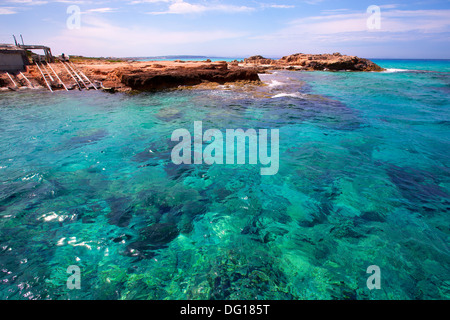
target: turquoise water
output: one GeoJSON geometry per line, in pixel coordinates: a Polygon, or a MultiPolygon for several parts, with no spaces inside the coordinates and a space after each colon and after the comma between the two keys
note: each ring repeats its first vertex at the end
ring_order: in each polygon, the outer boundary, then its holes
{"type": "Polygon", "coordinates": [[[381,60],[373,59],[372,61],[378,64],[384,68],[399,69],[409,70],[414,71],[414,70],[419,71],[427,71],[446,72],[450,72],[450,60],[409,60],[407,59],[403,60],[399,59],[395,60],[386,60],[388,59],[381,60]]]}
{"type": "Polygon", "coordinates": [[[383,73],[321,72],[280,71],[260,76],[267,85],[261,88],[221,87],[215,90],[174,91],[128,95],[93,92],[37,92],[3,93],[0,97],[0,299],[448,299],[450,295],[449,215],[450,205],[449,62],[410,61],[377,61],[381,66],[392,69],[425,70],[434,72],[392,70],[383,73]],[[175,129],[185,128],[193,132],[193,121],[203,121],[203,129],[280,129],[280,170],[276,176],[260,176],[259,165],[174,165],[169,157],[174,144],[169,138],[175,129]],[[366,269],[372,265],[380,266],[381,290],[368,290],[366,269]],[[73,264],[81,270],[81,290],[68,290],[66,283],[69,275],[66,271],[73,264]]]}

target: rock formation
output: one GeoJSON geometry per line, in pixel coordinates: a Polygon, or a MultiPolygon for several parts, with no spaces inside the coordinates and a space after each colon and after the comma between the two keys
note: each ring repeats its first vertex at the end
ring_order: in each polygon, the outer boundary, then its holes
{"type": "Polygon", "coordinates": [[[207,63],[189,67],[161,68],[136,69],[128,68],[121,69],[117,71],[117,76],[121,83],[135,90],[156,90],[165,89],[188,85],[196,85],[206,81],[223,84],[223,83],[239,81],[260,81],[257,71],[252,69],[246,69],[233,66],[229,68],[226,62],[221,63],[207,63]]]}
{"type": "Polygon", "coordinates": [[[312,71],[316,70],[325,71],[383,71],[383,69],[371,61],[367,59],[351,56],[341,55],[340,53],[328,54],[308,54],[299,53],[286,56],[278,60],[268,59],[261,56],[254,56],[244,60],[244,65],[255,67],[263,67],[267,68],[301,70],[312,71]]]}
{"type": "MultiPolygon", "coordinates": [[[[316,70],[327,71],[382,71],[383,69],[369,60],[353,56],[346,56],[339,53],[329,54],[306,54],[299,53],[287,56],[278,60],[266,58],[262,56],[253,56],[246,59],[242,62],[235,61],[228,63],[224,61],[213,62],[209,60],[203,61],[136,61],[97,59],[75,59],[71,64],[76,71],[88,76],[92,83],[85,83],[81,76],[77,79],[68,73],[67,68],[60,62],[52,63],[46,70],[51,74],[52,68],[69,89],[76,89],[99,88],[103,88],[109,92],[137,90],[142,91],[151,91],[175,88],[182,86],[191,86],[206,83],[216,83],[221,84],[239,81],[260,82],[258,74],[273,69],[301,70],[310,71],[316,70]]],[[[35,65],[28,66],[24,74],[32,83],[27,83],[23,76],[18,74],[11,74],[17,86],[15,86],[6,74],[0,74],[0,86],[5,90],[17,90],[25,87],[46,88],[47,84],[43,78],[40,71],[35,65]]],[[[60,89],[64,87],[55,76],[51,80],[47,76],[47,81],[54,90],[60,89]]]]}

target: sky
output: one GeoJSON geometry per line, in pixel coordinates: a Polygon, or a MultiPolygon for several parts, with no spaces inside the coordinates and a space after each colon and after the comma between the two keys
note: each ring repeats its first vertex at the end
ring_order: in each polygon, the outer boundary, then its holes
{"type": "Polygon", "coordinates": [[[296,53],[339,53],[367,58],[450,59],[450,1],[436,0],[425,1],[383,0],[358,1],[340,0],[143,0],[118,1],[114,0],[86,1],[78,0],[0,0],[0,43],[13,43],[13,33],[19,41],[22,34],[25,44],[37,44],[50,46],[54,55],[64,54],[98,57],[144,57],[170,55],[197,55],[213,57],[230,57],[243,58],[255,55],[276,58],[296,53]]]}

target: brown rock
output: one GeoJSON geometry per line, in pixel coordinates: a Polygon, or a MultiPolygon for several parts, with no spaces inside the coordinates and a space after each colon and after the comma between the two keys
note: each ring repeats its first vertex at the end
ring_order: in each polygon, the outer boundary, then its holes
{"type": "Polygon", "coordinates": [[[267,59],[261,56],[254,56],[244,60],[245,64],[250,64],[258,66],[270,64],[274,66],[274,68],[279,67],[283,67],[286,69],[298,69],[294,66],[303,66],[301,69],[310,71],[315,70],[325,70],[338,71],[342,70],[359,71],[382,71],[383,69],[371,61],[366,59],[353,56],[346,56],[339,53],[327,54],[308,54],[298,53],[293,55],[285,56],[278,60],[267,59]]]}
{"type": "Polygon", "coordinates": [[[260,80],[256,70],[235,68],[228,70],[227,64],[218,64],[216,65],[205,65],[194,68],[186,68],[182,69],[158,71],[148,70],[144,71],[140,70],[123,70],[118,73],[120,81],[125,85],[135,90],[157,90],[173,88],[181,85],[186,86],[196,85],[206,81],[221,83],[232,82],[240,80],[256,81],[260,80]]]}
{"type": "Polygon", "coordinates": [[[277,61],[276,60],[265,58],[264,57],[260,55],[256,55],[246,59],[244,59],[244,63],[248,64],[267,65],[273,64],[277,61]]]}

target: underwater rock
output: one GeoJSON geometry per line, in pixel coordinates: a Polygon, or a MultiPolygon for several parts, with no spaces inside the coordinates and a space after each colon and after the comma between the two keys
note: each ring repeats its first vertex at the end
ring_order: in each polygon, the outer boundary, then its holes
{"type": "Polygon", "coordinates": [[[198,216],[204,214],[207,210],[207,206],[203,203],[207,200],[203,199],[199,199],[197,200],[189,201],[182,205],[177,206],[163,212],[160,211],[161,213],[160,223],[169,223],[177,225],[179,232],[183,234],[189,234],[193,229],[193,222],[198,216]]]}
{"type": "Polygon", "coordinates": [[[102,172],[103,170],[103,168],[99,165],[92,165],[85,170],[89,173],[97,173],[97,174],[102,172]]]}
{"type": "Polygon", "coordinates": [[[194,217],[205,213],[206,211],[206,207],[204,203],[207,199],[202,199],[194,201],[190,201],[184,204],[182,208],[182,210],[183,214],[187,215],[190,217],[194,217]]]}
{"type": "Polygon", "coordinates": [[[151,160],[155,163],[157,159],[162,159],[167,160],[171,159],[171,150],[172,150],[171,146],[175,144],[170,139],[166,139],[168,140],[163,140],[155,142],[150,143],[148,147],[143,151],[138,153],[132,157],[132,160],[136,162],[145,162],[151,160]]]}
{"type": "Polygon", "coordinates": [[[181,177],[193,171],[195,166],[191,165],[183,164],[177,165],[172,162],[168,162],[164,167],[164,170],[167,174],[169,179],[173,180],[177,180],[181,177]]]}
{"type": "Polygon", "coordinates": [[[319,209],[312,212],[310,214],[305,220],[299,221],[299,225],[303,227],[313,227],[316,225],[326,223],[328,220],[327,214],[330,213],[325,209],[329,207],[323,206],[319,208],[319,209]]]}
{"type": "Polygon", "coordinates": [[[349,222],[342,222],[331,228],[329,232],[334,237],[338,239],[345,238],[359,238],[364,237],[366,236],[360,233],[355,230],[356,228],[349,222]]]}
{"type": "Polygon", "coordinates": [[[207,188],[208,193],[209,192],[212,192],[213,196],[216,200],[218,202],[223,202],[229,196],[233,194],[233,192],[224,187],[214,184],[207,188]]]}
{"type": "Polygon", "coordinates": [[[220,300],[231,300],[235,299],[246,300],[254,300],[264,296],[268,299],[292,299],[292,295],[287,292],[285,285],[287,282],[284,272],[273,263],[274,259],[267,250],[266,247],[256,243],[247,241],[243,248],[230,249],[224,252],[223,256],[219,256],[215,259],[209,262],[212,268],[208,274],[208,279],[210,290],[210,295],[209,299],[220,300]]]}
{"type": "Polygon", "coordinates": [[[197,217],[205,213],[207,209],[207,198],[202,198],[198,192],[192,189],[186,189],[180,186],[174,186],[176,187],[165,189],[160,189],[154,190],[150,189],[143,192],[140,198],[142,199],[144,205],[152,208],[152,220],[161,223],[168,223],[177,225],[180,232],[185,234],[188,233],[192,230],[192,221],[197,217]]]}
{"type": "Polygon", "coordinates": [[[183,114],[183,113],[180,109],[172,108],[168,107],[170,108],[164,108],[159,111],[155,116],[157,118],[165,122],[169,122],[174,120],[182,118],[183,114]]]}
{"type": "Polygon", "coordinates": [[[412,168],[404,168],[392,165],[390,165],[386,170],[391,180],[399,189],[403,197],[409,201],[408,206],[412,206],[416,210],[420,209],[424,213],[428,213],[439,212],[442,200],[446,199],[450,199],[450,194],[447,193],[445,189],[438,185],[439,181],[438,178],[431,173],[423,170],[412,168]]]}
{"type": "Polygon", "coordinates": [[[144,228],[139,231],[139,240],[128,245],[125,252],[125,255],[139,258],[140,259],[153,257],[155,254],[154,250],[165,248],[172,241],[179,236],[179,231],[176,224],[170,223],[156,223],[152,225],[144,228]]]}
{"type": "Polygon", "coordinates": [[[142,240],[156,247],[169,243],[173,240],[179,235],[179,231],[176,224],[168,223],[157,223],[145,228],[144,228],[139,231],[140,237],[142,240]]]}
{"type": "Polygon", "coordinates": [[[122,235],[112,238],[112,241],[116,243],[122,242],[128,240],[129,240],[133,237],[127,234],[122,234],[122,235]]]}
{"type": "Polygon", "coordinates": [[[359,217],[366,221],[379,222],[385,222],[386,218],[385,215],[379,212],[373,211],[364,211],[359,217]]]}
{"type": "Polygon", "coordinates": [[[143,151],[139,153],[138,153],[132,157],[133,161],[138,162],[144,162],[149,160],[153,158],[154,158],[154,156],[150,148],[148,148],[143,151]]]}
{"type": "Polygon", "coordinates": [[[72,137],[67,143],[68,146],[78,146],[92,143],[103,139],[108,136],[108,131],[104,129],[98,129],[93,132],[86,135],[72,137]]]}
{"type": "Polygon", "coordinates": [[[246,235],[250,236],[252,240],[257,241],[261,243],[269,243],[276,240],[279,236],[283,236],[288,233],[288,230],[280,227],[269,227],[265,228],[256,220],[258,219],[254,219],[251,223],[243,228],[240,235],[246,235]]]}
{"type": "Polygon", "coordinates": [[[143,241],[135,241],[127,246],[123,254],[129,257],[133,257],[137,258],[138,261],[144,259],[150,259],[152,258],[157,254],[153,251],[151,251],[152,247],[147,242],[143,241]]]}
{"type": "Polygon", "coordinates": [[[144,162],[148,162],[145,164],[139,165],[138,168],[143,168],[147,167],[156,166],[158,165],[158,160],[157,156],[153,153],[151,149],[146,149],[146,150],[137,154],[133,157],[133,161],[142,163],[144,162]]]}
{"type": "Polygon", "coordinates": [[[159,187],[161,188],[155,189],[151,188],[151,189],[144,190],[139,193],[139,198],[142,202],[144,206],[151,207],[155,207],[157,210],[157,215],[161,215],[170,211],[172,207],[168,202],[166,198],[168,191],[163,187],[159,187]]]}
{"type": "Polygon", "coordinates": [[[283,236],[289,232],[288,230],[281,228],[273,228],[273,229],[266,230],[264,235],[262,238],[262,242],[265,243],[269,243],[276,240],[278,237],[283,236]]]}
{"type": "Polygon", "coordinates": [[[111,224],[120,227],[127,227],[132,217],[132,214],[134,210],[134,206],[130,206],[131,199],[128,197],[119,197],[121,198],[112,197],[107,200],[111,209],[111,211],[107,216],[109,220],[107,221],[111,224]]]}

